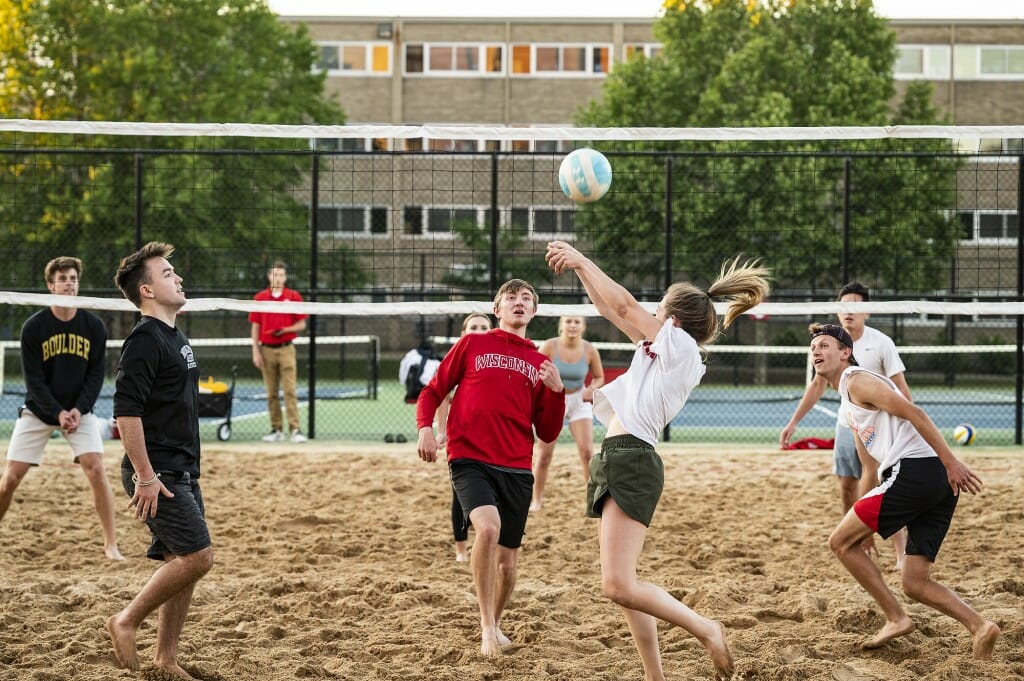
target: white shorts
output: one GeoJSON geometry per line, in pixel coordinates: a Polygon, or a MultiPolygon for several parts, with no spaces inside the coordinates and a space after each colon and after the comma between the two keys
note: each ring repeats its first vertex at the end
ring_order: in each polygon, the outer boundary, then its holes
{"type": "MultiPolygon", "coordinates": [[[[41,463],[44,449],[54,430],[60,430],[58,426],[46,424],[26,408],[16,422],[10,440],[7,453],[8,460],[37,465],[41,463]]],[[[76,462],[80,455],[88,453],[102,453],[104,449],[100,431],[100,421],[93,413],[82,415],[79,426],[74,433],[62,433],[71,447],[72,460],[76,462]]]]}
{"type": "Polygon", "coordinates": [[[593,420],[593,410],[592,403],[588,402],[584,402],[582,396],[584,390],[580,389],[575,392],[566,394],[565,399],[565,422],[569,423],[580,420],[593,420]]]}

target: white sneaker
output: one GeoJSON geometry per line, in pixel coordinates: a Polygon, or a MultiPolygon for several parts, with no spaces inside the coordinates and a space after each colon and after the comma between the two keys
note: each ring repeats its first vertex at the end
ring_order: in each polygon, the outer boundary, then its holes
{"type": "Polygon", "coordinates": [[[283,433],[279,430],[272,430],[270,433],[262,437],[262,440],[266,442],[276,442],[283,441],[284,437],[283,433]]]}
{"type": "Polygon", "coordinates": [[[292,443],[303,443],[307,441],[307,437],[302,434],[301,431],[296,430],[291,433],[290,439],[292,443]]]}

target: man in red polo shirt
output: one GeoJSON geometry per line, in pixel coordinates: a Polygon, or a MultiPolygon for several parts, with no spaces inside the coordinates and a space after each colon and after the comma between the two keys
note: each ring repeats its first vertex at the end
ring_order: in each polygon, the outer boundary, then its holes
{"type": "MultiPolygon", "coordinates": [[[[297,362],[293,342],[297,333],[306,329],[306,315],[297,313],[265,312],[253,311],[249,316],[253,349],[253,364],[262,371],[267,394],[268,409],[272,431],[261,439],[269,442],[284,441],[282,410],[279,397],[279,389],[283,389],[286,414],[290,430],[290,440],[294,443],[306,442],[306,438],[301,431],[298,410],[296,390],[297,362]]],[[[268,271],[269,287],[253,296],[255,301],[303,301],[302,296],[296,291],[285,287],[287,272],[285,264],[277,260],[268,271]]]]}

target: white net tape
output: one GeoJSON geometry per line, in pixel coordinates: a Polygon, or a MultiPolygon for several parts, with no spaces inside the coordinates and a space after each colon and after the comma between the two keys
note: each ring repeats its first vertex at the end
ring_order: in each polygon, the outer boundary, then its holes
{"type": "MultiPolygon", "coordinates": [[[[206,312],[222,310],[241,312],[286,312],[357,317],[462,314],[474,312],[492,313],[493,301],[402,302],[384,303],[264,302],[224,298],[196,298],[188,301],[183,311],[206,312]]],[[[991,315],[1024,315],[1024,302],[988,302],[898,301],[834,302],[762,303],[746,313],[755,316],[831,315],[845,313],[962,315],[968,316],[991,315]]],[[[0,303],[36,306],[52,306],[121,311],[136,311],[134,305],[125,299],[70,296],[0,291],[0,303]]],[[[589,317],[601,316],[591,304],[540,304],[538,309],[538,316],[553,317],[567,315],[589,317]]],[[[654,302],[640,303],[653,313],[658,305],[654,302]]],[[[715,303],[719,314],[725,313],[726,303],[715,303]]]]}
{"type": "Polygon", "coordinates": [[[681,128],[635,127],[600,128],[580,127],[522,127],[459,125],[386,126],[378,125],[283,125],[224,123],[163,123],[84,121],[42,121],[23,119],[2,119],[0,123],[0,132],[140,136],[241,137],[308,139],[381,138],[404,139],[409,138],[551,140],[626,141],[743,141],[907,139],[1024,138],[1024,125],[1008,126],[940,126],[936,125],[856,126],[728,128],[681,128]]]}

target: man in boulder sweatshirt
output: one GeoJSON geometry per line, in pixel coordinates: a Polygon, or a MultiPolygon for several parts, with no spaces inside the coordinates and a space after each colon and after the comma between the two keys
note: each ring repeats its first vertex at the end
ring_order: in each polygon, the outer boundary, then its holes
{"type": "Polygon", "coordinates": [[[471,563],[481,617],[481,654],[495,656],[511,641],[501,632],[498,622],[515,584],[518,552],[524,533],[533,486],[532,461],[534,430],[542,441],[553,441],[559,435],[564,415],[564,388],[556,366],[526,338],[526,328],[537,312],[538,297],[534,288],[524,280],[512,279],[500,287],[493,302],[498,328],[482,334],[469,334],[461,338],[446,355],[432,380],[422,391],[417,402],[418,454],[423,461],[435,462],[438,450],[432,423],[438,405],[456,387],[447,421],[447,454],[452,484],[468,520],[476,531],[471,563]]]}

